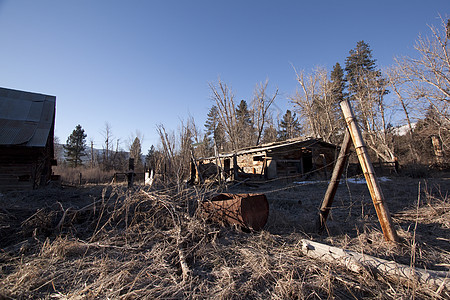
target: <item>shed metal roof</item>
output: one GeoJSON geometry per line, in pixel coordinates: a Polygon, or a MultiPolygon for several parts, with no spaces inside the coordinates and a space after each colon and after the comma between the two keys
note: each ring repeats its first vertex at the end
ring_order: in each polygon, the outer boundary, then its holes
{"type": "Polygon", "coordinates": [[[56,100],[55,96],[15,90],[4,88],[0,88],[0,146],[7,146],[18,145],[30,147],[45,147],[54,121],[56,100]]]}
{"type": "MultiPolygon", "coordinates": [[[[266,144],[259,145],[257,146],[244,148],[232,153],[222,153],[217,157],[221,158],[233,157],[235,155],[239,156],[242,155],[274,150],[280,148],[288,147],[293,145],[301,147],[311,147],[317,145],[326,148],[332,148],[336,149],[338,146],[324,141],[320,139],[309,137],[304,138],[295,138],[283,141],[279,141],[266,144]]],[[[215,159],[216,157],[214,156],[212,157],[200,158],[196,160],[204,160],[215,159]]]]}

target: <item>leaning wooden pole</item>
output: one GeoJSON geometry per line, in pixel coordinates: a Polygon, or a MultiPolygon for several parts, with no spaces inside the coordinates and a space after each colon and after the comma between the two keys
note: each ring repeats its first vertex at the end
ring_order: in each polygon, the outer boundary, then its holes
{"type": "Polygon", "coordinates": [[[348,154],[350,150],[351,144],[351,139],[348,130],[346,131],[343,142],[335,165],[333,171],[331,179],[325,194],[320,208],[319,219],[317,226],[318,231],[322,232],[325,227],[326,220],[329,214],[330,209],[338,187],[347,159],[348,154]]]}
{"type": "Polygon", "coordinates": [[[350,133],[353,143],[355,149],[367,183],[371,196],[384,236],[385,240],[394,242],[399,240],[393,225],[391,217],[383,196],[379,183],[375,174],[373,166],[369,158],[368,152],[362,137],[361,131],[357,125],[352,109],[349,102],[346,100],[340,103],[348,129],[350,133]]]}

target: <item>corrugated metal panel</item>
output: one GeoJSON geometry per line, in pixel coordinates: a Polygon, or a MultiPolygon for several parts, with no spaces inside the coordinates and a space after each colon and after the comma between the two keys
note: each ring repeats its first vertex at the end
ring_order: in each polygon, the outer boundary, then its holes
{"type": "Polygon", "coordinates": [[[11,144],[11,143],[19,133],[20,131],[22,121],[18,121],[10,120],[0,119],[0,145],[7,145],[11,144]]]}
{"type": "Polygon", "coordinates": [[[36,102],[38,101],[28,101],[31,102],[31,106],[29,110],[28,115],[26,119],[27,121],[31,121],[40,122],[41,120],[42,111],[44,106],[44,102],[42,101],[36,102]]]}
{"type": "Polygon", "coordinates": [[[4,97],[0,99],[1,103],[2,101],[2,106],[0,112],[0,118],[12,120],[26,120],[31,107],[32,102],[26,100],[18,99],[4,98],[4,97]]]}
{"type": "Polygon", "coordinates": [[[28,122],[26,121],[22,123],[20,130],[15,138],[12,142],[12,144],[17,145],[24,145],[28,143],[32,138],[35,133],[37,125],[37,123],[35,122],[28,122]]]}
{"type": "Polygon", "coordinates": [[[34,133],[31,139],[28,141],[27,146],[34,147],[44,147],[46,144],[49,134],[49,129],[51,128],[45,128],[41,129],[37,128],[34,133]]]}
{"type": "Polygon", "coordinates": [[[42,113],[40,117],[40,123],[44,123],[44,122],[50,125],[53,123],[54,112],[55,108],[55,103],[47,100],[43,103],[42,113]]]}
{"type": "Polygon", "coordinates": [[[0,145],[23,145],[31,147],[45,147],[47,141],[52,127],[54,118],[56,97],[40,94],[0,88],[0,145]]]}

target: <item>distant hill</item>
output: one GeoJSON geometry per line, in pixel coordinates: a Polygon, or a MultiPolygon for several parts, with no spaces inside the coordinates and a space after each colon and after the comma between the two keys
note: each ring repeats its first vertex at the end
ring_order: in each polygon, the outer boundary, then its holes
{"type": "MultiPolygon", "coordinates": [[[[87,146],[86,151],[86,156],[83,156],[82,159],[83,163],[87,163],[90,162],[91,158],[91,148],[87,146]]],[[[104,149],[93,148],[94,156],[95,159],[99,158],[97,157],[102,157],[105,151],[104,149]]],[[[128,159],[130,155],[128,151],[120,150],[118,152],[125,156],[125,159],[128,159]]],[[[59,152],[60,150],[63,156],[64,150],[63,145],[65,144],[58,144],[54,146],[59,148],[59,152]]],[[[145,160],[145,155],[142,155],[141,158],[144,163],[145,160]]],[[[57,149],[55,152],[58,151],[57,149]]],[[[114,150],[113,153],[115,152],[114,150]]]]}

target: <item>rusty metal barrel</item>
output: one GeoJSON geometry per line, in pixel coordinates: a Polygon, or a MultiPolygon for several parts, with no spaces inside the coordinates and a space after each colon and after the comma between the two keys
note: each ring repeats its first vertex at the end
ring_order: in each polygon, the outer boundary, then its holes
{"type": "Polygon", "coordinates": [[[261,230],[267,222],[269,211],[269,207],[267,199],[264,194],[237,194],[223,193],[213,197],[210,201],[206,201],[201,204],[206,217],[214,221],[240,225],[244,228],[257,231],[261,230]]]}

